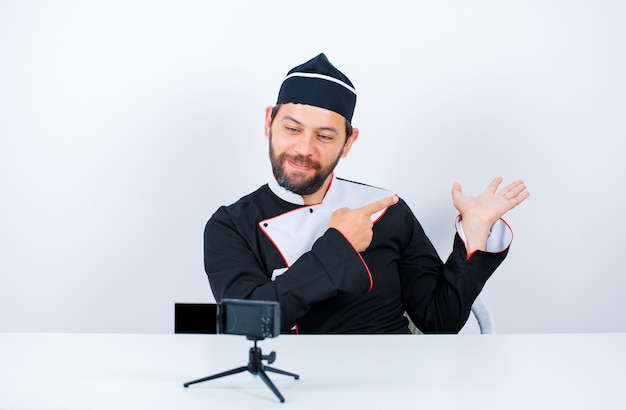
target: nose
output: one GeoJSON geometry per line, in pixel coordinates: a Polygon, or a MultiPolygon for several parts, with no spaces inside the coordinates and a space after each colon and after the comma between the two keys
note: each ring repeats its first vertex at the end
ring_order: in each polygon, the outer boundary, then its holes
{"type": "Polygon", "coordinates": [[[315,138],[312,132],[302,132],[298,137],[294,144],[293,148],[296,153],[303,156],[310,156],[314,154],[315,148],[315,138]]]}

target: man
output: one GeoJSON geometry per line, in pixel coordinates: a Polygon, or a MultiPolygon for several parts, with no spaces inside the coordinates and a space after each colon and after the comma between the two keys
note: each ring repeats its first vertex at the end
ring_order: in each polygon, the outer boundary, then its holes
{"type": "Polygon", "coordinates": [[[266,108],[265,130],[274,177],[265,185],[229,206],[219,208],[205,227],[205,268],[216,300],[235,298],[279,301],[281,308],[281,332],[314,333],[409,333],[405,311],[422,332],[458,332],[466,322],[473,302],[490,276],[505,257],[512,238],[510,228],[499,218],[528,197],[525,185],[519,180],[496,192],[502,180],[496,177],[478,198],[464,197],[459,183],[453,184],[452,197],[459,214],[453,250],[447,262],[443,263],[405,202],[389,191],[337,178],[333,171],[339,160],[347,155],[360,134],[351,124],[357,94],[349,79],[321,54],[290,71],[280,88],[276,106],[266,108]]]}

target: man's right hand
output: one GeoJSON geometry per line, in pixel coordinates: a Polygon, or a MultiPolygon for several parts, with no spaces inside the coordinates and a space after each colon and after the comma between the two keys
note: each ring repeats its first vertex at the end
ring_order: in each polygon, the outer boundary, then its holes
{"type": "Polygon", "coordinates": [[[335,211],[332,215],[329,224],[329,228],[333,228],[339,231],[352,245],[358,252],[363,252],[369,247],[373,236],[371,216],[372,215],[398,202],[398,195],[394,195],[374,202],[357,209],[341,208],[335,211]]]}

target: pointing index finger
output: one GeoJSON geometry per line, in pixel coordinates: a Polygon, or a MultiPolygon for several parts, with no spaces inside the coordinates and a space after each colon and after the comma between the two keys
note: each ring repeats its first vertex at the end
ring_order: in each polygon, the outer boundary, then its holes
{"type": "Polygon", "coordinates": [[[370,215],[374,214],[384,209],[397,203],[399,199],[395,193],[394,195],[387,197],[371,203],[360,208],[364,212],[370,215]]]}

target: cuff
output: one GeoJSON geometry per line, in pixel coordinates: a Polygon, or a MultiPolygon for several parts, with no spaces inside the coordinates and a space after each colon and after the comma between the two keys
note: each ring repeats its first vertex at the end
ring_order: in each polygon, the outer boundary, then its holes
{"type": "MultiPolygon", "coordinates": [[[[491,229],[488,237],[485,252],[498,253],[507,249],[511,244],[513,237],[513,233],[511,227],[502,219],[495,222],[491,229]]],[[[462,218],[459,214],[456,219],[455,223],[458,234],[465,244],[467,243],[461,222],[462,218]]]]}

